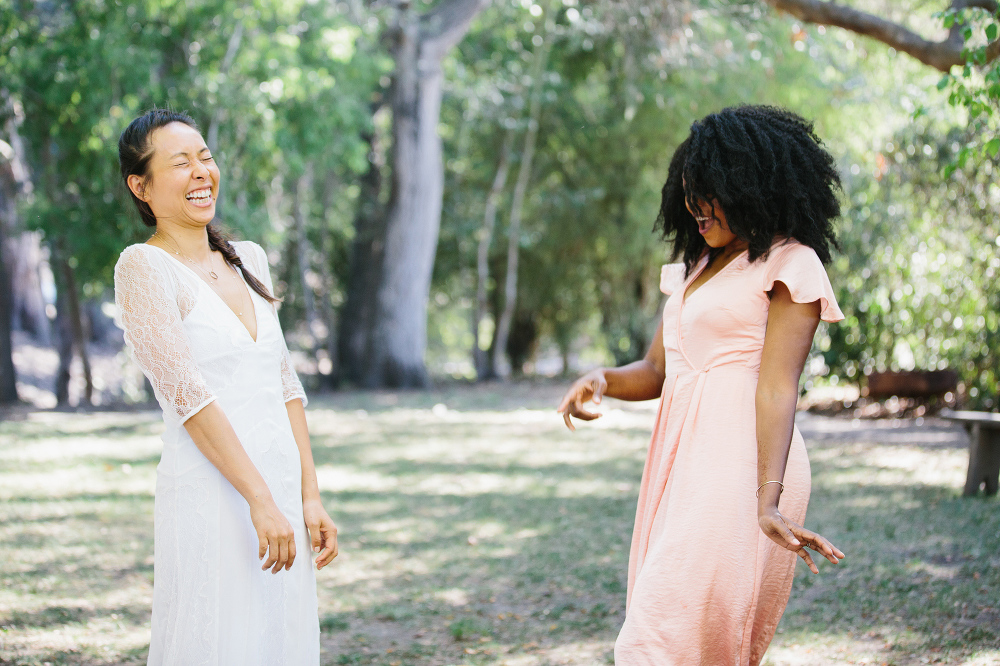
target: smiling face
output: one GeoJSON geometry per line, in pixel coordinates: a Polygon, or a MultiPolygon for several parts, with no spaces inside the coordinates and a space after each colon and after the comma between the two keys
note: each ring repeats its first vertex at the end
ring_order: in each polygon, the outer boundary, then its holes
{"type": "Polygon", "coordinates": [[[150,137],[150,144],[153,152],[146,177],[134,175],[128,177],[128,185],[138,198],[148,203],[159,224],[165,222],[187,226],[204,227],[214,219],[220,178],[220,172],[201,134],[193,128],[181,122],[172,122],[154,131],[150,137]]]}
{"type": "MultiPolygon", "coordinates": [[[[699,232],[703,237],[707,245],[713,248],[725,247],[738,240],[738,236],[731,231],[727,223],[724,211],[715,199],[708,201],[701,199],[696,199],[694,208],[686,195],[685,200],[685,206],[698,225],[699,232]]],[[[682,185],[686,192],[687,184],[687,179],[682,176],[682,185]]]]}
{"type": "Polygon", "coordinates": [[[690,203],[686,202],[686,206],[698,225],[699,232],[710,247],[717,248],[728,246],[739,238],[730,229],[727,224],[725,213],[715,200],[710,201],[698,200],[696,208],[692,209],[690,203]]]}

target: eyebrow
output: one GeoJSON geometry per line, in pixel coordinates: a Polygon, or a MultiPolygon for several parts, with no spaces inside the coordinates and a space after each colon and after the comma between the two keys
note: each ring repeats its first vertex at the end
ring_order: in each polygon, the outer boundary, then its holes
{"type": "MultiPolygon", "coordinates": [[[[172,160],[178,157],[187,157],[188,153],[184,151],[181,151],[170,156],[168,159],[172,160]]],[[[199,154],[211,150],[206,146],[196,152],[199,154]]]]}

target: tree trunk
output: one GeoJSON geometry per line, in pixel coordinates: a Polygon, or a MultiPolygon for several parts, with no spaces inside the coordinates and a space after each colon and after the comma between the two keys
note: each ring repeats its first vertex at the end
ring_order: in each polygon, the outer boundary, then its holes
{"type": "MultiPolygon", "coordinates": [[[[339,383],[337,311],[333,306],[332,297],[336,289],[336,279],[332,270],[332,263],[336,254],[332,234],[328,224],[323,224],[320,248],[321,257],[320,268],[323,287],[318,309],[326,328],[325,344],[326,360],[329,366],[324,368],[322,363],[318,360],[320,380],[320,388],[328,390],[335,390],[339,383]]],[[[331,171],[327,176],[322,193],[322,210],[328,210],[332,205],[332,200],[337,184],[337,176],[331,171]]]]}
{"type": "MultiPolygon", "coordinates": [[[[221,123],[226,112],[226,103],[221,102],[214,105],[206,131],[206,143],[219,162],[224,162],[227,151],[219,147],[219,132],[221,123]]],[[[229,72],[241,46],[244,30],[243,21],[237,20],[233,31],[227,43],[227,48],[219,69],[219,74],[224,83],[228,77],[229,72]]],[[[225,188],[221,188],[216,203],[216,218],[222,219],[225,206],[225,188]]]]}
{"type": "MultiPolygon", "coordinates": [[[[369,337],[375,317],[375,311],[385,234],[385,213],[381,200],[384,164],[382,137],[374,131],[364,137],[369,146],[369,168],[360,180],[359,203],[354,223],[355,232],[350,254],[346,297],[341,313],[337,349],[338,365],[344,378],[353,383],[361,385],[370,345],[369,337]]],[[[373,110],[373,126],[378,127],[376,116],[382,107],[381,101],[373,110]]]]}
{"type": "Polygon", "coordinates": [[[302,289],[304,310],[309,337],[310,350],[314,352],[317,345],[317,319],[314,293],[309,278],[311,270],[308,254],[307,222],[309,214],[309,198],[311,193],[313,176],[312,164],[307,164],[303,174],[296,181],[294,208],[294,228],[298,277],[302,289]]]}
{"type": "Polygon", "coordinates": [[[496,217],[499,200],[506,183],[513,134],[513,130],[507,130],[505,136],[497,171],[486,201],[483,224],[479,234],[477,253],[477,282],[476,301],[472,324],[473,346],[473,361],[477,376],[480,381],[495,378],[495,372],[488,350],[480,347],[479,331],[488,309],[489,251],[495,228],[496,217]]]}
{"type": "MultiPolygon", "coordinates": [[[[11,320],[13,301],[9,276],[7,268],[10,264],[9,257],[6,249],[4,224],[0,224],[0,404],[5,405],[13,404],[19,401],[16,384],[16,375],[13,360],[13,348],[11,320]]],[[[4,197],[0,190],[0,200],[4,197]]]]}
{"type": "Polygon", "coordinates": [[[58,406],[65,408],[70,406],[69,386],[71,379],[71,369],[73,357],[73,340],[72,325],[70,320],[67,290],[63,287],[57,287],[56,302],[57,309],[55,322],[57,335],[57,348],[59,363],[56,375],[55,392],[58,406]]]}
{"type": "Polygon", "coordinates": [[[69,405],[69,386],[74,348],[81,361],[85,384],[83,404],[92,405],[93,383],[85,330],[82,319],[82,313],[76,286],[75,272],[69,260],[61,249],[57,248],[55,255],[55,266],[61,279],[58,285],[58,312],[57,316],[60,340],[59,347],[59,355],[60,361],[56,389],[57,403],[64,407],[69,405]]]}
{"type": "Polygon", "coordinates": [[[508,377],[511,373],[511,367],[504,357],[516,306],[520,239],[520,228],[524,202],[530,178],[534,152],[538,133],[541,104],[542,78],[544,74],[549,42],[547,40],[538,46],[533,63],[528,122],[522,156],[512,201],[508,234],[508,247],[504,297],[504,308],[496,327],[496,342],[494,346],[493,369],[502,377],[508,377]]]}
{"type": "Polygon", "coordinates": [[[422,387],[429,383],[424,361],[427,303],[440,223],[444,181],[441,140],[437,133],[442,97],[443,74],[441,68],[443,58],[465,35],[473,18],[489,5],[489,0],[445,0],[419,18],[408,3],[400,5],[392,50],[396,66],[390,98],[393,115],[392,179],[389,209],[386,219],[385,243],[375,315],[368,337],[371,342],[362,381],[365,386],[422,387]]]}
{"type": "Polygon", "coordinates": [[[22,232],[13,237],[7,237],[8,256],[10,261],[8,268],[11,283],[12,301],[11,325],[13,330],[27,331],[40,345],[47,346],[51,343],[51,324],[45,311],[46,305],[42,289],[42,268],[45,263],[40,232],[22,232]]]}
{"type": "Polygon", "coordinates": [[[15,368],[13,363],[12,324],[14,301],[12,290],[11,271],[13,256],[7,242],[20,226],[17,217],[17,199],[21,196],[31,198],[32,185],[27,169],[23,146],[19,132],[19,127],[24,118],[24,113],[19,101],[3,88],[0,93],[3,114],[7,116],[3,131],[8,141],[0,140],[0,404],[10,404],[18,401],[15,368]]]}

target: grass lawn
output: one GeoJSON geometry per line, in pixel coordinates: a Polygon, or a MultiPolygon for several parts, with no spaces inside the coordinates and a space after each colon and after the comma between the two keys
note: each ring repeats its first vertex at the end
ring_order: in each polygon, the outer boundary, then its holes
{"type": "MultiPolygon", "coordinates": [[[[520,385],[509,387],[449,386],[430,393],[352,393],[314,399],[309,414],[320,481],[329,510],[341,529],[341,557],[318,576],[324,665],[481,665],[610,664],[615,633],[623,620],[627,558],[635,501],[655,405],[607,402],[605,418],[569,434],[554,411],[561,387],[520,385]]],[[[766,661],[770,666],[857,664],[1000,664],[1000,500],[960,498],[967,458],[962,430],[934,421],[855,421],[802,414],[799,420],[810,450],[814,480],[809,526],[821,530],[849,555],[838,568],[823,562],[818,577],[799,564],[792,599],[766,661]]],[[[156,413],[86,413],[34,412],[0,422],[0,664],[144,664],[152,586],[152,496],[161,425],[156,413]]]]}

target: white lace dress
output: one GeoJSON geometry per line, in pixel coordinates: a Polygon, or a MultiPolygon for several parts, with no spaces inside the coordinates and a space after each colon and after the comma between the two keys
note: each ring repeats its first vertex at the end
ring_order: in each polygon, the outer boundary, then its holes
{"type": "MultiPolygon", "coordinates": [[[[154,582],[151,643],[148,660],[150,665],[273,666],[318,665],[319,635],[315,578],[311,564],[311,549],[302,514],[300,461],[284,402],[306,397],[293,369],[274,307],[250,289],[257,323],[256,342],[230,308],[191,269],[160,248],[142,243],[125,248],[115,268],[116,301],[127,344],[152,385],[163,412],[165,428],[155,494],[154,582]],[[277,504],[294,528],[298,557],[289,571],[261,571],[257,539],[245,500],[197,448],[183,426],[184,422],[214,400],[222,407],[249,456],[265,480],[277,504]]],[[[245,266],[271,290],[272,285],[265,252],[253,242],[233,243],[245,266]]]]}

